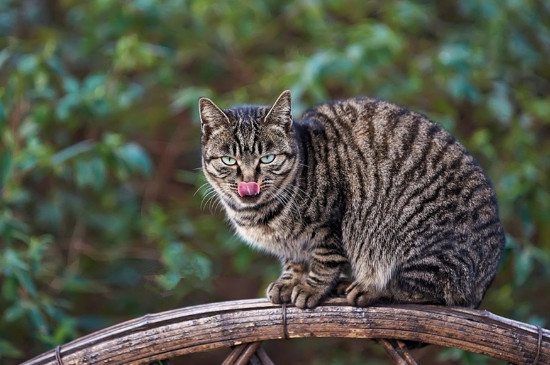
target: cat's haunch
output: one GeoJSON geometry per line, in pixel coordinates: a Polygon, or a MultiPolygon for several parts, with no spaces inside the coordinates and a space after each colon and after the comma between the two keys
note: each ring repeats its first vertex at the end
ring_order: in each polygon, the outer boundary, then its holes
{"type": "Polygon", "coordinates": [[[301,308],[313,308],[339,285],[342,275],[352,280],[344,292],[350,304],[364,306],[377,302],[424,303],[477,307],[496,273],[504,243],[504,233],[499,219],[496,197],[489,179],[471,155],[450,133],[424,116],[384,101],[361,97],[325,103],[306,111],[299,120],[292,120],[290,91],[284,91],[272,106],[245,106],[221,109],[206,97],[199,100],[202,131],[202,160],[204,173],[225,208],[228,217],[238,234],[252,245],[278,256],[284,265],[281,277],[267,288],[268,296],[273,303],[292,303],[301,308]]]}

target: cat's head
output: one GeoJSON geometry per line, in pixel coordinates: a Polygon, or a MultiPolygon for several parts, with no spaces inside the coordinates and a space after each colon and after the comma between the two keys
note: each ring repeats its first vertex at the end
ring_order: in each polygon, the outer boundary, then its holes
{"type": "Polygon", "coordinates": [[[281,194],[293,181],[298,169],[298,148],[291,113],[291,98],[290,91],[284,91],[272,106],[244,106],[226,109],[221,109],[208,98],[200,98],[199,104],[202,134],[201,138],[203,171],[209,183],[213,186],[224,203],[232,208],[251,207],[277,199],[281,194]]]}

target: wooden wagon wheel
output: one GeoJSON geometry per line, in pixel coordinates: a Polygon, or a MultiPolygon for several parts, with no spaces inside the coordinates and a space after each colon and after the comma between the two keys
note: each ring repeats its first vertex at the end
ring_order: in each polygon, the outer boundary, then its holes
{"type": "Polygon", "coordinates": [[[340,299],[331,299],[313,310],[304,310],[297,308],[274,305],[264,299],[251,299],[194,306],[148,315],[107,328],[78,339],[27,361],[23,365],[98,364],[137,364],[162,360],[181,355],[224,347],[234,347],[225,364],[246,364],[251,358],[258,363],[270,364],[270,360],[258,344],[262,341],[287,338],[321,337],[383,339],[382,344],[398,364],[415,363],[406,351],[401,351],[400,340],[415,341],[460,349],[504,360],[514,364],[550,364],[550,331],[534,326],[497,316],[489,312],[462,308],[420,305],[393,305],[362,308],[352,307],[340,299]]]}

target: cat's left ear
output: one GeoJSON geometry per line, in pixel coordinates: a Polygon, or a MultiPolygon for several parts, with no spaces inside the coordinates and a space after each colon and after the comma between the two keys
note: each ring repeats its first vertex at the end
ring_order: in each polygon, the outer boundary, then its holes
{"type": "Polygon", "coordinates": [[[266,122],[276,123],[282,125],[287,128],[292,125],[291,104],[291,94],[290,90],[284,90],[280,95],[275,102],[269,111],[265,119],[266,122]]]}
{"type": "Polygon", "coordinates": [[[229,119],[225,113],[211,100],[205,97],[199,98],[199,109],[201,121],[201,127],[203,134],[209,134],[211,130],[225,126],[230,125],[229,119]]]}

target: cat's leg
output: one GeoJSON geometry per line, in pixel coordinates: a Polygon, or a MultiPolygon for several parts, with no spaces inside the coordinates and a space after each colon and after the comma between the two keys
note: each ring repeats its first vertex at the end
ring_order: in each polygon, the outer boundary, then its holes
{"type": "Polygon", "coordinates": [[[270,284],[267,289],[267,298],[273,302],[271,303],[277,304],[290,303],[292,291],[295,286],[302,281],[306,271],[306,264],[292,261],[293,260],[286,260],[283,264],[283,270],[278,280],[270,284]]]}
{"type": "Polygon", "coordinates": [[[388,290],[391,295],[392,302],[401,303],[419,303],[449,305],[454,305],[468,307],[475,307],[481,299],[473,295],[474,279],[471,274],[475,270],[468,265],[466,260],[456,264],[452,261],[453,257],[444,251],[439,253],[404,263],[399,271],[388,285],[388,290]]]}
{"type": "Polygon", "coordinates": [[[467,282],[467,275],[455,275],[450,269],[442,270],[433,265],[435,258],[427,258],[418,262],[410,262],[393,270],[390,276],[380,269],[384,265],[380,265],[377,275],[362,275],[356,276],[356,281],[347,289],[347,298],[349,303],[356,306],[367,306],[374,303],[399,303],[438,304],[471,306],[470,302],[463,298],[468,298],[467,292],[471,285],[467,282]]]}
{"type": "Polygon", "coordinates": [[[291,302],[300,308],[313,308],[333,290],[339,279],[341,271],[345,269],[348,262],[346,257],[342,254],[340,248],[336,245],[336,241],[328,240],[321,245],[313,249],[309,263],[309,272],[302,282],[297,284],[292,291],[291,302]]]}

